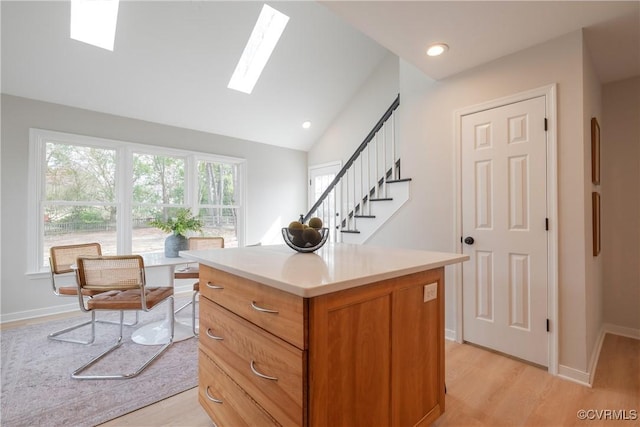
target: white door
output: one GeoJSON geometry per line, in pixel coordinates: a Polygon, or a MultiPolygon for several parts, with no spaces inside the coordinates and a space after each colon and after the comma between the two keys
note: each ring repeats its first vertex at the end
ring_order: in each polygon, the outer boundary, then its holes
{"type": "Polygon", "coordinates": [[[547,298],[546,163],[545,96],[535,98],[463,116],[461,122],[462,212],[463,250],[471,259],[463,265],[463,340],[548,367],[547,312],[547,298]]]}
{"type": "MultiPolygon", "coordinates": [[[[332,182],[341,169],[341,162],[335,162],[309,167],[309,178],[308,207],[311,208],[332,182]]],[[[334,242],[337,241],[336,220],[336,204],[339,199],[338,188],[335,188],[328,196],[323,204],[321,205],[316,213],[323,221],[324,227],[328,227],[330,231],[329,239],[334,242]]]]}

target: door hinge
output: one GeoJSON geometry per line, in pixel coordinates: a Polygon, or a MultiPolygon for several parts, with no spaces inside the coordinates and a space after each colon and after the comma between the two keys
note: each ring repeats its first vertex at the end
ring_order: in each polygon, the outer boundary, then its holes
{"type": "Polygon", "coordinates": [[[547,317],[546,322],[546,331],[549,332],[550,332],[550,321],[547,317]]]}
{"type": "Polygon", "coordinates": [[[544,130],[547,131],[548,129],[548,122],[547,118],[544,118],[544,130]]]}
{"type": "Polygon", "coordinates": [[[309,185],[312,186],[312,181],[310,178],[309,183],[309,185]]]}
{"type": "Polygon", "coordinates": [[[547,218],[545,218],[545,230],[548,231],[549,229],[549,219],[547,218]]]}

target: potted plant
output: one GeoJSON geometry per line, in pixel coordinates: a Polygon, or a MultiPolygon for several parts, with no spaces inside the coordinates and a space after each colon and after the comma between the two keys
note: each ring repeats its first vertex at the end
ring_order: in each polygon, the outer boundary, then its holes
{"type": "Polygon", "coordinates": [[[166,221],[158,219],[152,220],[149,224],[154,227],[171,234],[165,239],[165,256],[169,258],[174,258],[179,256],[178,251],[188,249],[188,244],[186,234],[189,231],[201,231],[202,225],[202,221],[198,218],[193,216],[190,210],[185,208],[177,209],[175,216],[169,217],[166,221]]]}

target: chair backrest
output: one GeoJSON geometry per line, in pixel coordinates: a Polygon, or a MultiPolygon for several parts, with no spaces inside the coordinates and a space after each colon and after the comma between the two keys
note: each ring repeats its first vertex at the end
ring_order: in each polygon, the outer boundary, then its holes
{"type": "Polygon", "coordinates": [[[145,283],[143,258],[139,255],[124,255],[122,256],[79,256],[77,259],[77,272],[78,282],[81,288],[86,290],[99,291],[138,289],[143,288],[145,283]]]}
{"type": "Polygon", "coordinates": [[[224,237],[190,237],[188,240],[188,248],[191,250],[211,249],[220,248],[224,248],[224,237]]]}
{"type": "Polygon", "coordinates": [[[76,262],[77,258],[82,255],[93,256],[101,256],[101,247],[99,243],[88,243],[86,244],[82,244],[58,246],[54,246],[50,248],[50,264],[52,274],[61,274],[68,273],[73,271],[72,267],[76,262]]]}

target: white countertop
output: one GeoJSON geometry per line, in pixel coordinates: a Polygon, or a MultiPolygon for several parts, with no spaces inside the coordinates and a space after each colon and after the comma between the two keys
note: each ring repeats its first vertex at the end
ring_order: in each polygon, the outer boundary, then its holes
{"type": "Polygon", "coordinates": [[[447,253],[339,243],[328,243],[314,253],[299,253],[284,245],[264,246],[186,251],[181,251],[180,256],[245,278],[253,280],[302,297],[313,297],[378,281],[402,276],[468,260],[469,256],[461,254],[447,253]]]}

